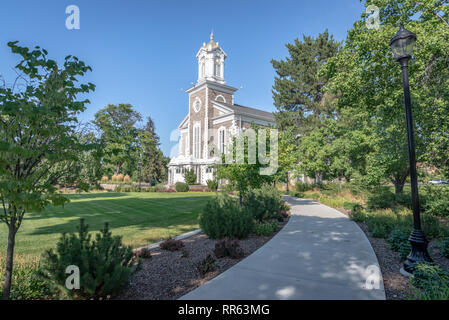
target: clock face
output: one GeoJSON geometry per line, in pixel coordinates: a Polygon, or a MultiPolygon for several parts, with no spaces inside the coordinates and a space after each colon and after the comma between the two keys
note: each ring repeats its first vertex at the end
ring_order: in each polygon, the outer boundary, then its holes
{"type": "Polygon", "coordinates": [[[193,105],[193,108],[195,112],[199,112],[201,108],[201,100],[198,98],[196,98],[193,105]]]}

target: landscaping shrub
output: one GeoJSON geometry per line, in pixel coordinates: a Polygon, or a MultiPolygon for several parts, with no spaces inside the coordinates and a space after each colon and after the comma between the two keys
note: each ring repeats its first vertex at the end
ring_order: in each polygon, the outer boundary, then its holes
{"type": "Polygon", "coordinates": [[[274,233],[278,228],[278,224],[275,222],[263,222],[265,223],[256,222],[254,225],[254,233],[258,236],[268,236],[274,233]]]}
{"type": "Polygon", "coordinates": [[[46,251],[43,256],[42,264],[43,268],[42,275],[51,281],[52,285],[66,292],[70,297],[77,298],[89,298],[104,297],[108,295],[114,295],[118,293],[128,281],[128,279],[132,272],[134,263],[134,254],[130,247],[124,246],[120,236],[112,236],[107,223],[102,231],[96,234],[95,240],[91,241],[91,236],[88,232],[88,225],[84,224],[84,220],[82,218],[78,227],[78,233],[69,235],[63,234],[56,245],[56,253],[51,249],[46,251]],[[80,274],[80,289],[76,290],[68,290],[65,285],[67,277],[66,268],[71,265],[78,266],[80,274]]]}
{"type": "Polygon", "coordinates": [[[189,190],[189,185],[186,183],[180,182],[176,182],[175,187],[176,191],[179,192],[188,192],[189,190]]]}
{"type": "Polygon", "coordinates": [[[215,259],[209,254],[206,258],[201,261],[197,266],[197,269],[201,275],[205,275],[207,273],[215,270],[215,259]]]}
{"type": "Polygon", "coordinates": [[[449,258],[449,237],[445,237],[440,240],[440,244],[441,254],[447,258],[449,258]]]}
{"type": "Polygon", "coordinates": [[[411,250],[411,245],[408,239],[409,239],[410,234],[407,232],[403,230],[393,230],[390,234],[387,239],[389,246],[392,250],[399,253],[402,260],[405,260],[409,254],[411,250]]]}
{"type": "Polygon", "coordinates": [[[193,169],[189,169],[191,170],[186,170],[184,175],[185,181],[188,185],[192,185],[196,184],[197,177],[193,169]]]}
{"type": "Polygon", "coordinates": [[[102,176],[101,178],[101,182],[105,183],[108,182],[109,178],[106,176],[102,176]]]}
{"type": "Polygon", "coordinates": [[[177,240],[173,238],[168,238],[170,239],[167,239],[160,244],[160,248],[164,250],[171,251],[177,251],[184,247],[184,245],[182,241],[181,240],[177,240]]]}
{"type": "Polygon", "coordinates": [[[131,177],[127,174],[123,177],[123,181],[126,183],[130,183],[131,181],[131,177]]]}
{"type": "Polygon", "coordinates": [[[349,214],[350,219],[351,219],[356,222],[365,222],[367,218],[367,214],[366,211],[362,210],[362,207],[360,206],[354,206],[354,207],[349,214]]]}
{"type": "Polygon", "coordinates": [[[381,209],[392,208],[396,205],[395,198],[395,194],[388,189],[381,187],[383,188],[378,188],[373,191],[368,197],[367,203],[367,207],[370,209],[381,209]]]}
{"type": "Polygon", "coordinates": [[[151,253],[150,249],[144,247],[139,249],[134,250],[134,253],[137,257],[145,259],[151,258],[151,253]]]}
{"type": "Polygon", "coordinates": [[[438,216],[449,217],[449,187],[441,186],[422,186],[424,195],[423,200],[423,205],[422,203],[423,208],[426,213],[430,213],[438,216]]]}
{"type": "Polygon", "coordinates": [[[261,222],[273,219],[277,219],[281,216],[281,212],[284,209],[283,204],[284,202],[279,191],[275,187],[271,185],[265,185],[258,189],[251,189],[243,200],[243,205],[251,214],[257,221],[261,222]]]}
{"type": "Polygon", "coordinates": [[[200,216],[199,223],[202,230],[212,239],[220,239],[225,237],[234,238],[246,238],[253,228],[253,218],[250,211],[245,208],[245,206],[240,207],[237,199],[234,199],[225,194],[222,194],[211,200],[209,200],[200,216]]]}
{"type": "Polygon", "coordinates": [[[229,256],[230,257],[234,259],[239,259],[243,257],[244,253],[243,249],[239,245],[238,241],[229,239],[222,239],[224,240],[217,241],[215,245],[215,248],[214,253],[217,258],[221,258],[229,256]]]}
{"type": "MultiPolygon", "coordinates": [[[[10,299],[15,300],[49,299],[56,298],[52,289],[48,281],[41,276],[41,270],[38,259],[30,259],[17,256],[15,260],[12,278],[12,284],[11,288],[10,299]]],[[[5,264],[4,266],[6,260],[0,255],[0,274],[4,275],[5,264]]],[[[3,276],[0,280],[0,288],[3,287],[3,276]]]]}
{"type": "Polygon", "coordinates": [[[413,275],[414,276],[410,281],[417,291],[417,298],[423,300],[449,300],[449,271],[442,268],[442,267],[432,263],[418,263],[413,275]]]}
{"type": "Polygon", "coordinates": [[[304,183],[301,181],[297,181],[295,184],[295,191],[300,193],[303,192],[312,190],[314,187],[314,185],[309,183],[304,183]]]}
{"type": "Polygon", "coordinates": [[[215,179],[211,180],[207,180],[206,182],[209,190],[212,191],[217,191],[218,187],[218,181],[215,179]]]}

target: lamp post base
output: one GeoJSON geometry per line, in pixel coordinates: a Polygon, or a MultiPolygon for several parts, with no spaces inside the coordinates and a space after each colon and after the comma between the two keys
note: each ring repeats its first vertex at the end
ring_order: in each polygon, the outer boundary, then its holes
{"type": "Polygon", "coordinates": [[[409,273],[413,275],[417,263],[424,262],[433,262],[427,250],[428,242],[422,230],[418,229],[414,229],[409,239],[412,248],[411,252],[404,263],[404,270],[409,273]]]}

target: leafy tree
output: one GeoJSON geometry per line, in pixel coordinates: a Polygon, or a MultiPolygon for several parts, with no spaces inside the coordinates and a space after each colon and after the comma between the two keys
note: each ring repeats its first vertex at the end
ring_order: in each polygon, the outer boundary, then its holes
{"type": "Polygon", "coordinates": [[[12,52],[20,56],[21,60],[16,66],[19,76],[12,88],[4,85],[0,88],[0,196],[2,210],[0,218],[9,228],[3,298],[9,299],[12,278],[14,250],[16,235],[22,223],[25,212],[38,211],[50,204],[62,205],[69,200],[55,192],[55,185],[79,159],[79,153],[89,149],[79,141],[74,131],[77,114],[85,110],[85,105],[90,102],[86,99],[81,100],[76,97],[94,90],[94,84],[78,84],[78,77],[92,70],[85,63],[70,55],[65,58],[61,66],[54,60],[47,58],[48,52],[38,47],[31,49],[19,46],[17,41],[7,43],[12,52]],[[22,89],[18,90],[17,82],[22,83],[22,89]],[[52,170],[56,166],[60,170],[52,170]]]}
{"type": "MultiPolygon", "coordinates": [[[[230,185],[235,187],[239,193],[240,207],[242,203],[243,196],[247,194],[249,188],[258,188],[264,183],[270,182],[274,181],[275,176],[261,174],[261,170],[267,166],[261,162],[259,157],[255,157],[254,161],[251,161],[249,139],[244,133],[236,136],[232,137],[232,143],[230,143],[226,154],[222,154],[222,164],[216,165],[217,170],[215,175],[219,179],[225,179],[229,181],[230,185]],[[237,156],[240,153],[238,147],[239,143],[243,147],[241,151],[243,156],[241,162],[237,156]]],[[[253,124],[251,128],[255,133],[255,150],[259,150],[259,136],[260,132],[257,126],[253,124]]],[[[268,152],[268,157],[279,156],[272,153],[276,150],[269,149],[268,152]]],[[[266,145],[270,147],[270,137],[268,133],[266,136],[267,141],[266,145]]]]}
{"type": "Polygon", "coordinates": [[[137,166],[135,159],[139,157],[138,136],[138,130],[135,125],[142,120],[141,115],[129,104],[110,105],[110,104],[95,114],[95,120],[92,122],[97,126],[101,133],[101,139],[105,153],[104,162],[114,165],[114,174],[119,174],[122,166],[126,167],[129,175],[137,166]]]}
{"type": "Polygon", "coordinates": [[[366,157],[366,179],[372,183],[378,183],[386,177],[394,184],[397,193],[401,193],[408,173],[408,158],[404,119],[401,70],[392,57],[389,42],[398,29],[399,21],[405,23],[407,28],[417,34],[418,40],[414,55],[409,67],[412,98],[412,106],[415,123],[417,153],[418,161],[440,167],[447,166],[449,146],[449,70],[449,29],[447,25],[448,7],[445,1],[378,0],[365,2],[365,6],[373,4],[380,8],[381,28],[369,30],[366,26],[366,14],[349,30],[344,49],[335,56],[330,58],[320,74],[331,78],[327,85],[328,93],[338,96],[337,109],[351,118],[353,125],[346,131],[362,133],[368,137],[367,147],[364,153],[366,157]]]}

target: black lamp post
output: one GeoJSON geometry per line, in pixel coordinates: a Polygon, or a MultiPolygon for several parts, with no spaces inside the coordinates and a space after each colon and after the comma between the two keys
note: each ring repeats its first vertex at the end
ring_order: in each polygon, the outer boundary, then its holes
{"type": "Polygon", "coordinates": [[[409,85],[408,62],[410,60],[413,50],[417,38],[415,34],[407,30],[401,25],[400,29],[390,41],[390,44],[395,60],[401,64],[403,85],[405,111],[408,142],[411,188],[413,219],[413,230],[409,239],[412,248],[411,252],[404,263],[404,270],[409,273],[413,273],[417,262],[432,262],[427,250],[428,242],[421,228],[420,210],[418,190],[414,138],[409,85]]]}
{"type": "Polygon", "coordinates": [[[287,170],[286,176],[287,174],[287,178],[286,191],[286,195],[289,195],[289,173],[287,170]]]}
{"type": "Polygon", "coordinates": [[[141,172],[142,164],[144,164],[140,161],[138,162],[139,172],[139,192],[141,192],[141,172]]]}

